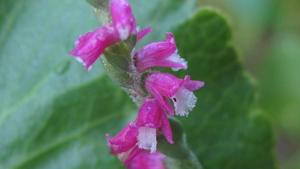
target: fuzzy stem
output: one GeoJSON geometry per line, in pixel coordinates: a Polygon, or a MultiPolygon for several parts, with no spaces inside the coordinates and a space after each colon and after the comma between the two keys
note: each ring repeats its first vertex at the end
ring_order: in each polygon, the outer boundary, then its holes
{"type": "Polygon", "coordinates": [[[133,47],[135,44],[135,36],[131,36],[127,41],[116,44],[106,50],[104,54],[104,59],[102,59],[102,60],[104,67],[111,78],[112,79],[118,83],[128,94],[132,99],[138,106],[140,105],[147,95],[142,86],[143,85],[142,80],[142,74],[138,72],[135,66],[133,57],[132,55],[133,47]]]}

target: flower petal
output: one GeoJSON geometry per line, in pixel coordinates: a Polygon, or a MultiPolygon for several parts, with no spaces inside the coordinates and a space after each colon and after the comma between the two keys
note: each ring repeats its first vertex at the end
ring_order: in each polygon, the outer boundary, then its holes
{"type": "Polygon", "coordinates": [[[186,88],[191,91],[194,91],[199,89],[203,87],[204,87],[205,83],[203,81],[199,81],[191,80],[190,76],[185,76],[183,84],[185,88],[186,88]]]}
{"type": "Polygon", "coordinates": [[[193,92],[183,87],[181,88],[180,88],[172,98],[174,104],[175,110],[175,114],[181,116],[187,116],[193,109],[196,106],[197,98],[193,93],[193,92]]]}
{"type": "Polygon", "coordinates": [[[145,46],[141,49],[136,52],[135,54],[137,69],[141,72],[146,70],[147,69],[155,67],[164,67],[171,68],[174,70],[186,69],[187,67],[187,63],[184,59],[179,56],[174,37],[172,33],[167,33],[166,39],[164,41],[156,42],[151,43],[145,46]]]}
{"type": "Polygon", "coordinates": [[[166,114],[163,114],[162,117],[162,129],[161,129],[163,134],[169,143],[172,144],[174,143],[173,138],[173,133],[168,119],[166,114]]]}
{"type": "Polygon", "coordinates": [[[110,3],[110,11],[112,19],[112,22],[118,33],[121,40],[125,40],[132,34],[136,34],[136,23],[131,7],[128,2],[127,0],[111,0],[110,3]]]}
{"type": "Polygon", "coordinates": [[[138,130],[136,126],[133,124],[131,123],[128,125],[119,132],[116,136],[112,137],[111,138],[108,134],[107,137],[107,141],[112,153],[116,155],[117,154],[129,151],[129,150],[135,146],[137,142],[138,130]]]}
{"type": "Polygon", "coordinates": [[[146,27],[148,28],[145,28],[141,30],[137,33],[137,41],[140,41],[141,40],[150,33],[152,32],[152,28],[150,27],[146,27]]]}
{"type": "Polygon", "coordinates": [[[156,151],[157,142],[156,137],[156,131],[158,131],[154,128],[144,127],[140,127],[138,130],[138,147],[142,149],[149,150],[150,150],[152,153],[156,151]]]}
{"type": "MultiPolygon", "coordinates": [[[[145,81],[146,89],[151,89],[149,88],[156,89],[159,94],[166,97],[170,97],[174,95],[181,86],[183,81],[175,76],[171,74],[167,73],[154,72],[146,77],[146,83],[145,81]]],[[[152,92],[150,91],[149,91],[150,93],[152,92]]]]}
{"type": "Polygon", "coordinates": [[[162,108],[160,106],[158,102],[154,99],[146,99],[141,106],[139,110],[139,112],[136,121],[135,121],[137,126],[139,127],[143,127],[160,128],[162,124],[161,119],[162,114],[164,114],[164,112],[162,108]]]}
{"type": "Polygon", "coordinates": [[[150,85],[149,86],[145,85],[148,87],[146,87],[149,92],[155,97],[162,107],[164,109],[171,115],[173,116],[174,115],[174,111],[172,107],[170,106],[168,102],[159,92],[155,87],[150,85]]]}
{"type": "Polygon", "coordinates": [[[89,32],[79,37],[79,38],[75,43],[75,48],[69,53],[73,56],[81,63],[85,66],[86,69],[90,70],[92,66],[95,62],[100,56],[107,47],[115,43],[119,40],[118,35],[114,28],[110,25],[106,25],[104,26],[99,28],[92,32],[89,32]]]}
{"type": "Polygon", "coordinates": [[[134,150],[134,155],[130,156],[132,157],[126,161],[125,162],[126,167],[129,169],[166,169],[164,161],[166,156],[158,152],[154,153],[151,153],[144,150],[136,150],[135,152],[134,150]]]}

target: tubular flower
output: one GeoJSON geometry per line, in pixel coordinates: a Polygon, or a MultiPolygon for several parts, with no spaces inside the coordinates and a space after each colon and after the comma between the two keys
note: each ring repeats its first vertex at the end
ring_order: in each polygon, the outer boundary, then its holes
{"type": "Polygon", "coordinates": [[[151,43],[145,46],[141,49],[136,52],[134,57],[136,58],[136,63],[138,71],[141,72],[145,71],[147,69],[155,67],[164,67],[171,68],[174,70],[186,69],[187,67],[187,63],[184,59],[179,56],[175,41],[173,34],[169,32],[166,37],[165,41],[155,42],[151,43]]]}
{"type": "Polygon", "coordinates": [[[111,150],[112,154],[116,155],[124,164],[128,169],[166,169],[164,165],[164,161],[163,161],[165,157],[164,155],[156,151],[154,152],[150,152],[144,149],[141,149],[137,144],[137,130],[136,126],[132,123],[128,124],[123,130],[114,137],[110,138],[112,137],[107,136],[107,138],[108,144],[111,150]]]}
{"type": "Polygon", "coordinates": [[[172,115],[174,115],[174,112],[172,108],[168,103],[168,101],[170,98],[173,102],[175,109],[175,114],[181,116],[187,116],[192,109],[196,106],[197,97],[193,93],[193,91],[197,90],[204,86],[204,82],[200,81],[195,81],[190,79],[190,76],[185,76],[185,79],[180,79],[171,74],[165,73],[161,73],[157,72],[151,74],[146,78],[145,85],[148,92],[152,94],[160,103],[162,107],[166,110],[172,115]]]}
{"type": "Polygon", "coordinates": [[[69,53],[72,55],[81,63],[84,65],[87,70],[90,70],[92,66],[94,63],[104,51],[106,48],[119,41],[119,38],[114,28],[110,25],[106,25],[106,26],[101,27],[92,32],[89,32],[84,35],[80,36],[78,40],[75,43],[75,48],[69,53]]]}
{"type": "Polygon", "coordinates": [[[137,33],[136,28],[136,22],[134,17],[130,6],[126,0],[110,0],[110,12],[112,19],[112,23],[103,26],[91,32],[89,32],[79,37],[79,38],[75,43],[75,48],[69,53],[73,56],[81,63],[84,65],[87,70],[90,70],[97,59],[99,58],[106,48],[116,43],[127,39],[131,35],[138,34],[140,39],[144,36],[149,33],[149,28],[141,31],[145,31],[143,32],[137,33]]]}
{"type": "Polygon", "coordinates": [[[167,116],[164,111],[160,106],[158,102],[154,99],[146,99],[143,104],[142,104],[135,122],[137,127],[138,127],[138,147],[144,149],[152,151],[150,152],[155,152],[157,143],[156,138],[158,131],[162,131],[168,142],[172,144],[173,143],[173,139],[172,132],[167,116]]]}

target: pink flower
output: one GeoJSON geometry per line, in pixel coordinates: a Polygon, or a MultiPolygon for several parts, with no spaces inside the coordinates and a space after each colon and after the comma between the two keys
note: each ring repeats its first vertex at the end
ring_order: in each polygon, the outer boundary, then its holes
{"type": "Polygon", "coordinates": [[[135,122],[137,127],[138,127],[138,147],[144,149],[152,151],[150,152],[155,152],[157,143],[156,137],[158,132],[161,131],[165,136],[169,143],[173,144],[173,139],[172,132],[167,116],[162,108],[161,108],[159,103],[154,99],[146,99],[139,110],[139,112],[137,118],[135,122]]]}
{"type": "Polygon", "coordinates": [[[172,115],[174,115],[174,112],[172,108],[168,103],[168,99],[172,99],[175,109],[175,114],[181,116],[187,116],[192,110],[196,106],[197,97],[193,93],[193,91],[197,90],[204,86],[204,82],[200,81],[195,81],[190,79],[190,76],[185,76],[185,79],[180,79],[173,75],[166,73],[160,73],[156,72],[151,74],[147,77],[145,82],[145,86],[148,92],[152,94],[159,102],[162,106],[165,109],[172,115]]]}
{"type": "Polygon", "coordinates": [[[117,33],[114,28],[110,25],[106,25],[100,28],[99,28],[92,32],[89,32],[84,35],[80,36],[78,40],[75,43],[75,48],[69,53],[72,55],[81,63],[85,66],[86,69],[90,70],[95,61],[99,58],[106,48],[115,43],[119,40],[117,33]]]}
{"type": "Polygon", "coordinates": [[[109,137],[111,136],[107,135],[108,146],[110,147],[111,151],[112,154],[117,155],[119,154],[128,152],[131,149],[137,144],[138,128],[132,123],[130,123],[124,128],[115,136],[113,137],[109,137]]]}
{"type": "Polygon", "coordinates": [[[162,154],[158,152],[154,153],[151,153],[147,151],[140,149],[137,149],[133,150],[125,162],[124,162],[127,168],[130,169],[166,169],[165,166],[164,161],[166,157],[162,154]]]}
{"type": "Polygon", "coordinates": [[[174,37],[172,33],[167,33],[166,39],[163,41],[151,43],[139,50],[135,53],[136,63],[137,68],[139,72],[142,72],[147,69],[155,67],[166,67],[171,68],[174,70],[186,69],[187,67],[187,63],[184,59],[179,56],[174,37]]]}
{"type": "Polygon", "coordinates": [[[136,22],[132,12],[131,6],[129,4],[127,0],[110,0],[110,9],[112,20],[112,22],[118,33],[121,40],[125,40],[132,34],[136,34],[136,22]]]}
{"type": "Polygon", "coordinates": [[[110,0],[110,12],[112,19],[112,23],[101,27],[95,30],[96,31],[89,32],[80,37],[75,43],[75,48],[69,53],[72,55],[81,63],[85,66],[86,69],[90,70],[95,62],[100,56],[106,48],[116,43],[126,39],[132,34],[137,34],[138,38],[142,38],[150,32],[149,28],[145,29],[138,33],[136,31],[136,25],[134,16],[133,16],[131,8],[127,1],[128,0],[110,0]]]}

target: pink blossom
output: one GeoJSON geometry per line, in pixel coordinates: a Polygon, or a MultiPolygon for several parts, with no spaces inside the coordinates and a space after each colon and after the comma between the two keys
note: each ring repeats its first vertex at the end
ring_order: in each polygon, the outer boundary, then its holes
{"type": "Polygon", "coordinates": [[[119,40],[118,35],[114,28],[110,25],[106,25],[106,26],[101,27],[92,32],[89,32],[84,35],[80,36],[78,40],[75,43],[75,48],[69,53],[72,55],[81,63],[85,66],[86,69],[90,70],[92,66],[104,51],[106,48],[115,43],[119,40]]]}
{"type": "Polygon", "coordinates": [[[182,58],[178,55],[178,51],[173,34],[169,32],[170,33],[167,33],[166,39],[163,41],[150,43],[135,53],[136,63],[138,71],[142,72],[143,71],[150,68],[157,67],[166,67],[171,68],[174,70],[186,69],[187,67],[187,62],[182,58]]]}
{"type": "Polygon", "coordinates": [[[131,149],[137,144],[138,128],[132,123],[130,123],[124,128],[115,136],[113,137],[109,137],[111,136],[107,135],[108,146],[110,147],[111,151],[112,154],[117,155],[121,153],[125,153],[129,151],[131,149]]]}
{"type": "Polygon", "coordinates": [[[147,151],[140,149],[136,149],[132,151],[132,152],[124,163],[128,169],[166,169],[164,161],[166,157],[162,154],[158,152],[154,153],[151,153],[147,151]]]}
{"type": "MultiPolygon", "coordinates": [[[[86,69],[90,70],[95,62],[100,56],[106,48],[116,43],[126,39],[132,34],[137,34],[136,29],[136,25],[134,16],[133,16],[131,8],[127,1],[128,0],[110,0],[110,12],[112,19],[112,23],[108,25],[105,25],[95,30],[96,31],[89,32],[80,37],[75,43],[75,48],[69,53],[72,55],[81,63],[85,66],[86,69]]],[[[141,39],[144,36],[149,33],[149,29],[146,29],[138,35],[141,39]]]]}
{"type": "Polygon", "coordinates": [[[129,4],[127,0],[110,0],[110,11],[112,19],[112,22],[114,26],[119,34],[120,39],[125,40],[132,34],[136,34],[136,22],[132,12],[131,6],[129,4]]]}
{"type": "Polygon", "coordinates": [[[167,116],[162,108],[161,108],[159,103],[154,99],[146,99],[143,104],[142,104],[135,122],[138,128],[138,147],[144,149],[152,151],[150,152],[154,152],[156,151],[157,139],[156,141],[157,134],[160,130],[164,134],[169,143],[173,144],[172,132],[167,116]]]}
{"type": "Polygon", "coordinates": [[[185,76],[185,79],[180,79],[173,75],[166,73],[161,73],[157,72],[151,74],[146,78],[145,85],[147,90],[158,100],[162,107],[166,110],[172,115],[174,115],[173,109],[168,103],[168,99],[172,99],[175,109],[176,115],[183,116],[187,116],[192,110],[196,106],[197,97],[193,93],[193,91],[197,90],[204,86],[204,82],[200,81],[195,81],[190,79],[190,76],[185,76]]]}

